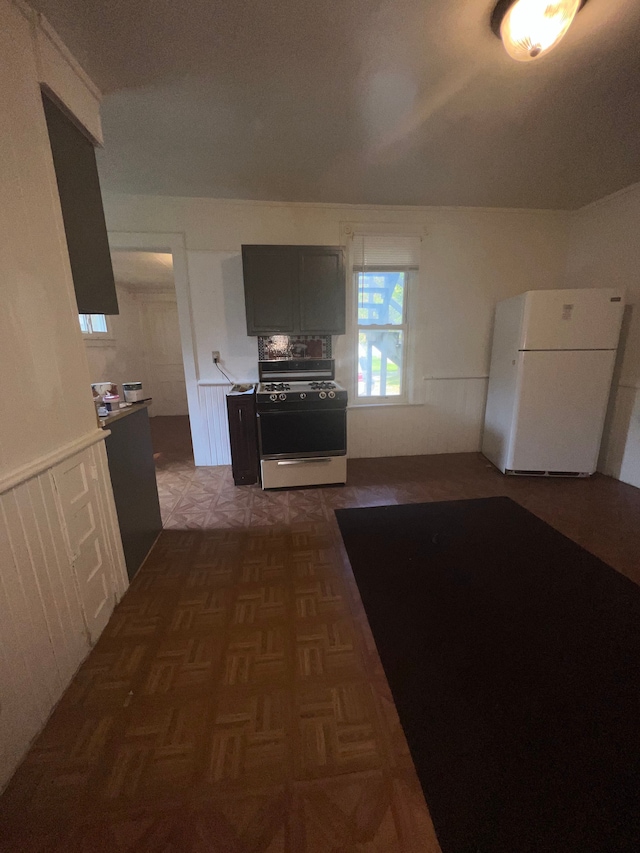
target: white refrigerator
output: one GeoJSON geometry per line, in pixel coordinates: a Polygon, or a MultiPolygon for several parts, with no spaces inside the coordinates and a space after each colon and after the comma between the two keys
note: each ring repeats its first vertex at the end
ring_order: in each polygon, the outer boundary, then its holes
{"type": "Polygon", "coordinates": [[[506,474],[588,476],[595,473],[609,396],[624,307],[624,292],[616,289],[561,289],[530,291],[497,304],[482,448],[483,454],[506,474]]]}

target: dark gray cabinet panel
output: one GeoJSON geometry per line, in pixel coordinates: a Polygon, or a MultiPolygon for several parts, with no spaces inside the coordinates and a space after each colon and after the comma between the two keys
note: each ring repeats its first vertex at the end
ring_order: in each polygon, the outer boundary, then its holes
{"type": "Polygon", "coordinates": [[[330,247],[301,247],[300,253],[299,304],[300,322],[299,331],[303,334],[319,333],[324,334],[345,334],[345,279],[343,253],[342,248],[330,247]]]}
{"type": "Polygon", "coordinates": [[[155,541],[162,527],[148,414],[147,408],[143,408],[107,425],[111,433],[106,439],[105,444],[128,576],[133,578],[155,541]]]}
{"type": "Polygon", "coordinates": [[[254,245],[245,245],[242,249],[247,329],[248,335],[289,334],[345,334],[345,276],[343,251],[341,247],[254,245]]]}
{"type": "Polygon", "coordinates": [[[297,306],[298,257],[295,246],[243,246],[242,251],[248,335],[258,335],[276,333],[292,333],[296,332],[297,306]]]}
{"type": "Polygon", "coordinates": [[[79,313],[92,313],[115,314],[119,313],[94,147],[92,143],[61,109],[43,92],[43,102],[56,176],[77,303],[79,313]]]}

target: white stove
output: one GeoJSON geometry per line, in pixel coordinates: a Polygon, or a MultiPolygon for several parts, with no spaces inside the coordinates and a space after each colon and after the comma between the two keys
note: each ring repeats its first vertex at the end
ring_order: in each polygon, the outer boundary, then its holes
{"type": "Polygon", "coordinates": [[[259,362],[261,380],[257,391],[256,404],[263,488],[280,488],[346,482],[346,428],[347,392],[334,378],[334,362],[330,359],[298,359],[259,362]]]}

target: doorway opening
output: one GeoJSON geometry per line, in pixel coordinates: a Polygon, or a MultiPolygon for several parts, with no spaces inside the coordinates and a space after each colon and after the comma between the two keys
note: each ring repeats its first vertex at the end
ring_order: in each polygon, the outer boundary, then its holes
{"type": "Polygon", "coordinates": [[[112,248],[111,255],[120,313],[103,319],[90,317],[91,325],[85,320],[87,332],[83,334],[93,382],[110,382],[117,385],[123,397],[123,385],[130,383],[142,383],[142,395],[152,400],[148,411],[163,523],[173,509],[171,488],[165,488],[166,472],[189,474],[195,470],[175,281],[172,252],[112,248]],[[90,333],[95,325],[101,333],[90,333]]]}
{"type": "Polygon", "coordinates": [[[172,257],[171,253],[139,251],[112,250],[112,259],[122,318],[130,322],[130,329],[138,333],[135,339],[128,338],[131,344],[130,353],[140,367],[145,395],[151,397],[153,401],[149,410],[154,440],[154,453],[163,461],[177,454],[187,455],[193,462],[193,453],[189,424],[187,395],[172,257]]]}

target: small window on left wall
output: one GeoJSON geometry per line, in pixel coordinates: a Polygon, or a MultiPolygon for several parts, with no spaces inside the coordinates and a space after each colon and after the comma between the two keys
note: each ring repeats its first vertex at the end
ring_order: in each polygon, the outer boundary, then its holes
{"type": "Polygon", "coordinates": [[[81,330],[83,335],[88,336],[109,337],[110,335],[106,314],[79,314],[79,321],[81,330]]]}

